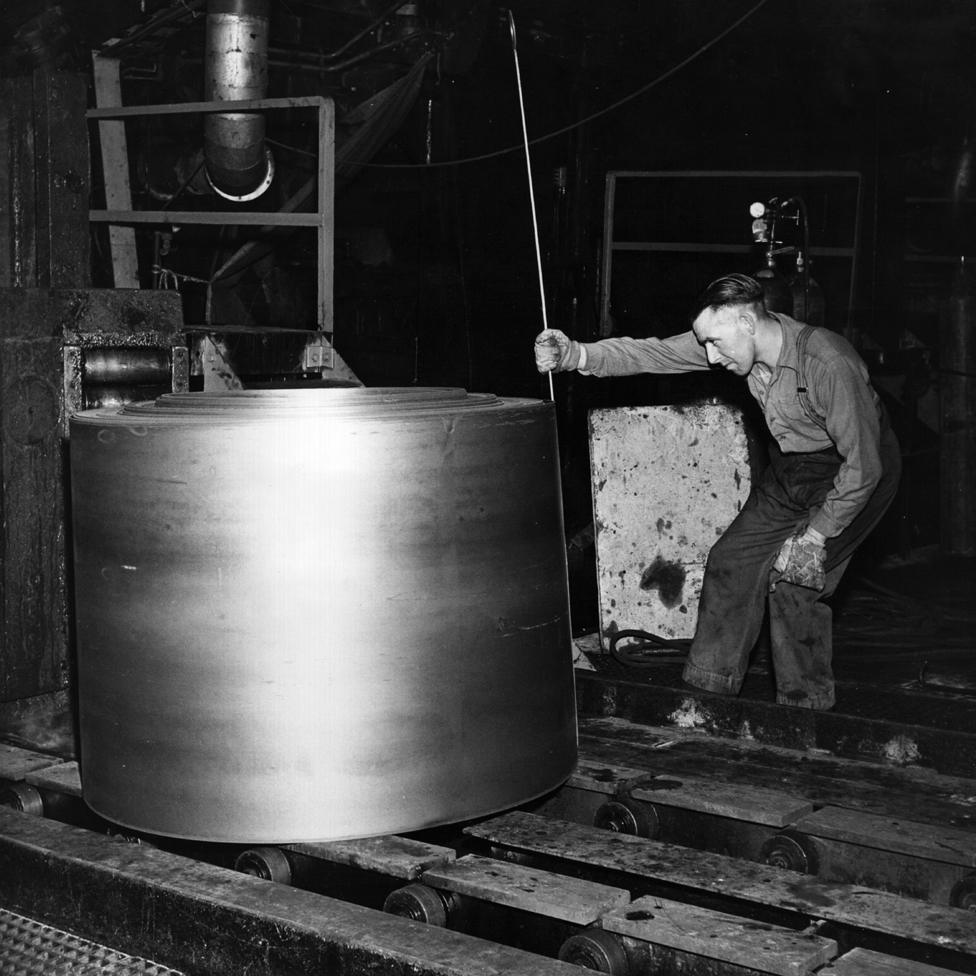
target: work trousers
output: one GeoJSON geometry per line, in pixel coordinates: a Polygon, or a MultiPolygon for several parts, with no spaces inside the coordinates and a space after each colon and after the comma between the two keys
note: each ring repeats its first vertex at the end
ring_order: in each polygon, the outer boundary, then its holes
{"type": "Polygon", "coordinates": [[[781,581],[770,591],[772,565],[784,541],[799,528],[819,509],[831,488],[842,458],[833,449],[807,454],[784,454],[773,443],[769,466],[752,489],[743,509],[710,551],[704,576],[697,627],[683,675],[685,682],[709,691],[738,694],[761,630],[768,601],[772,662],[778,703],[825,710],[834,706],[834,681],[832,669],[832,611],[825,601],[833,594],[855,550],[881,518],[896,493],[901,467],[900,452],[896,439],[885,424],[881,447],[884,474],[864,508],[841,534],[826,542],[826,584],[823,592],[781,581]]]}

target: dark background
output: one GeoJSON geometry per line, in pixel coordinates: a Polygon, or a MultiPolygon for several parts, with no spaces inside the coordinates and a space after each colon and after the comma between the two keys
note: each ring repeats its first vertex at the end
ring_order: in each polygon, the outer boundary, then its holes
{"type": "MultiPolygon", "coordinates": [[[[971,149],[976,42],[973,7],[967,0],[881,2],[877,0],[684,0],[680,3],[513,1],[549,323],[584,341],[608,334],[667,335],[685,328],[687,308],[701,286],[718,273],[762,268],[762,252],[615,252],[609,318],[600,315],[608,172],[825,171],[857,174],[840,180],[696,176],[622,182],[613,214],[615,239],[749,245],[751,201],[798,191],[808,203],[812,247],[856,246],[856,258],[822,257],[811,268],[824,293],[826,325],[848,335],[872,367],[894,417],[906,456],[905,483],[880,544],[885,551],[905,550],[937,539],[938,391],[940,336],[962,256],[972,250],[971,149]]],[[[272,0],[270,96],[326,94],[336,99],[340,148],[352,110],[426,58],[421,84],[402,121],[339,173],[336,195],[335,347],[368,385],[453,385],[510,396],[546,396],[530,354],[542,316],[508,7],[476,0],[388,4],[347,0],[272,0]],[[370,27],[339,59],[333,53],[370,27]]],[[[126,105],[202,99],[203,3],[67,1],[39,12],[33,3],[5,3],[0,68],[8,77],[43,66],[87,72],[91,52],[118,37],[126,105]]],[[[314,242],[306,232],[278,235],[261,258],[213,296],[212,321],[261,326],[314,326],[314,242]]],[[[556,380],[569,536],[590,521],[585,434],[586,411],[594,406],[663,402],[736,391],[720,381],[640,378],[610,382],[563,375],[556,380]]],[[[129,125],[135,205],[151,209],[182,186],[178,159],[201,142],[197,120],[185,119],[129,125]]],[[[199,283],[242,242],[244,232],[226,229],[174,234],[166,265],[183,275],[184,318],[194,324],[208,315],[199,283]]],[[[278,185],[255,208],[271,209],[314,170],[315,133],[297,113],[268,122],[278,164],[278,185]]],[[[93,284],[111,284],[103,228],[93,238],[93,284]]],[[[158,241],[139,232],[145,287],[158,241]]],[[[179,207],[213,209],[213,198],[192,199],[184,189],[179,207]]]]}

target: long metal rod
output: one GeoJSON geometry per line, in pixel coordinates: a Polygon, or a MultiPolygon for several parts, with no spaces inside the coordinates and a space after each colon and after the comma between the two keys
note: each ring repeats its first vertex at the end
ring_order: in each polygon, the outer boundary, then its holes
{"type": "MultiPolygon", "coordinates": [[[[535,201],[524,103],[518,55],[515,23],[513,13],[509,9],[508,17],[511,36],[522,127],[533,228],[543,325],[543,330],[548,329],[545,290],[535,201]]],[[[553,373],[549,370],[548,377],[550,399],[554,401],[553,373]]]]}

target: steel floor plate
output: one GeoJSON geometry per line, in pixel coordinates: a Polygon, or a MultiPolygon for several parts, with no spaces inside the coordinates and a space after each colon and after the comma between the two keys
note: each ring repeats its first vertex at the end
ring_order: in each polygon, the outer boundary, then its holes
{"type": "Polygon", "coordinates": [[[185,976],[178,971],[139,957],[135,957],[81,938],[30,918],[0,908],[0,973],[7,976],[107,976],[185,976]]]}

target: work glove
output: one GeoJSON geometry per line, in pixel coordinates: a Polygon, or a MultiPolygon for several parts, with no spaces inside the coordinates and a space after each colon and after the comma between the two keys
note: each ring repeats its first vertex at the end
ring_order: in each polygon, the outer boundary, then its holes
{"type": "Polygon", "coordinates": [[[770,590],[774,589],[778,582],[783,581],[810,588],[818,592],[823,590],[825,583],[825,536],[808,526],[796,532],[785,540],[774,562],[770,590]]]}
{"type": "Polygon", "coordinates": [[[535,357],[537,370],[542,373],[575,369],[578,365],[580,360],[580,350],[579,343],[570,339],[563,332],[553,329],[546,329],[537,336],[535,342],[535,357]]]}

